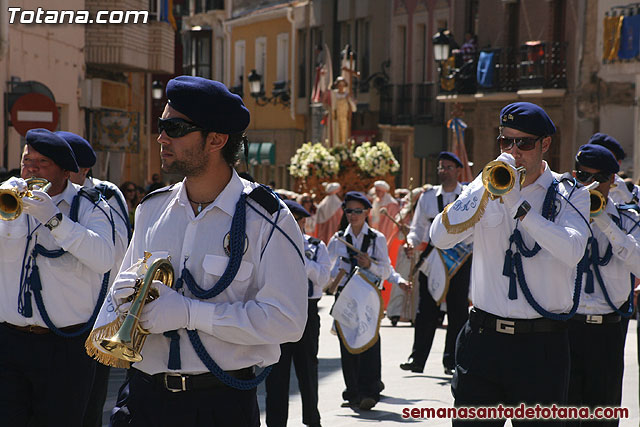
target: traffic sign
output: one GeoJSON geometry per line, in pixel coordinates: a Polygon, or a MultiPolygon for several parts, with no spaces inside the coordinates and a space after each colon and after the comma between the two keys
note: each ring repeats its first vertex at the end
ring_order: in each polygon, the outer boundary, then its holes
{"type": "Polygon", "coordinates": [[[48,97],[42,94],[33,92],[24,95],[17,99],[11,109],[11,121],[12,125],[20,135],[25,136],[28,130],[36,128],[44,128],[54,132],[57,129],[59,114],[57,107],[54,101],[48,97]]]}

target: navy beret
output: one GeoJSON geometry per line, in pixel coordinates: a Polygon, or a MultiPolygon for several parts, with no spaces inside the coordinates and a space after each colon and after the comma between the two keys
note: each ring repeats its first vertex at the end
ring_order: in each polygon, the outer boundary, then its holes
{"type": "Polygon", "coordinates": [[[285,200],[284,202],[295,217],[301,217],[305,218],[311,216],[310,214],[303,206],[296,202],[292,200],[285,200]]]}
{"type": "Polygon", "coordinates": [[[223,83],[195,76],[179,76],[169,81],[166,90],[169,105],[177,111],[185,115],[197,125],[206,130],[226,134],[242,133],[248,126],[250,121],[250,113],[243,103],[241,97],[230,92],[223,83]]]}
{"type": "Polygon", "coordinates": [[[627,156],[620,144],[616,139],[609,135],[602,133],[597,133],[593,134],[588,143],[589,144],[596,144],[604,147],[610,150],[614,155],[617,160],[622,160],[627,156]]]}
{"type": "Polygon", "coordinates": [[[65,131],[58,131],[54,133],[63,138],[71,147],[74,153],[78,167],[83,168],[90,168],[95,165],[97,158],[95,152],[88,141],[79,135],[65,131]]]}
{"type": "Polygon", "coordinates": [[[619,165],[612,152],[608,149],[602,146],[595,144],[588,144],[580,146],[575,158],[579,164],[587,167],[601,171],[607,174],[617,173],[619,170],[619,165]]]}
{"type": "Polygon", "coordinates": [[[372,206],[370,202],[366,196],[361,192],[355,191],[350,191],[345,194],[345,197],[343,203],[343,207],[346,206],[346,202],[351,201],[355,201],[359,202],[364,205],[365,208],[368,209],[372,208],[372,206]]]}
{"type": "Polygon", "coordinates": [[[55,163],[63,169],[73,172],[78,172],[78,167],[74,153],[70,145],[63,138],[44,128],[36,128],[28,131],[26,135],[26,143],[39,153],[49,158],[55,163]]]}
{"type": "Polygon", "coordinates": [[[518,102],[507,105],[500,111],[500,126],[512,128],[532,135],[541,136],[548,136],[556,133],[556,127],[545,111],[537,105],[527,102],[518,102]]]}
{"type": "Polygon", "coordinates": [[[457,164],[457,167],[463,168],[463,165],[461,161],[454,153],[446,151],[441,151],[438,156],[438,160],[442,159],[451,161],[457,164]]]}

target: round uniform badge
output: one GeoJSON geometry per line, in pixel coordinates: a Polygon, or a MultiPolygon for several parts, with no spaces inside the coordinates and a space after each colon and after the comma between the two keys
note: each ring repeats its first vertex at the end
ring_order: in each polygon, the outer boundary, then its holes
{"type": "MultiPolygon", "coordinates": [[[[230,236],[230,232],[228,232],[224,237],[223,241],[223,245],[224,251],[227,256],[231,256],[230,236]]],[[[245,233],[244,244],[244,249],[243,254],[245,254],[248,248],[248,238],[246,234],[245,233]]]]}

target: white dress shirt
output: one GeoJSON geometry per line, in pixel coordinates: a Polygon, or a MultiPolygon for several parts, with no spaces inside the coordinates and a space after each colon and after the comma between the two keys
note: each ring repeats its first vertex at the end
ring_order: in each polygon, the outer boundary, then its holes
{"type": "MultiPolygon", "coordinates": [[[[366,222],[357,236],[354,234],[350,225],[345,229],[343,239],[346,240],[346,236],[350,234],[352,241],[352,245],[361,250],[364,237],[371,229],[377,238],[371,241],[367,249],[368,255],[378,263],[372,261],[368,270],[376,276],[381,278],[381,287],[383,281],[387,279],[391,273],[391,266],[385,237],[381,232],[369,227],[366,222]]],[[[344,269],[349,274],[351,266],[348,260],[349,256],[346,245],[337,239],[337,232],[331,239],[328,246],[328,250],[332,265],[331,274],[331,279],[334,279],[338,274],[340,268],[344,269]]],[[[338,286],[344,286],[347,278],[346,275],[338,286]]]]}
{"type": "MultiPolygon", "coordinates": [[[[280,355],[280,343],[298,341],[304,331],[307,315],[307,277],[304,264],[298,253],[304,258],[303,236],[291,213],[283,207],[272,215],[253,200],[247,197],[247,203],[272,220],[290,237],[290,241],[270,223],[251,208],[246,206],[246,234],[248,242],[238,273],[232,282],[222,293],[197,305],[194,324],[200,325],[198,332],[208,353],[223,370],[235,370],[253,366],[267,366],[277,362],[280,355]]],[[[223,240],[230,229],[237,202],[242,192],[249,193],[259,184],[241,180],[234,169],[230,181],[216,199],[196,217],[188,200],[184,182],[174,185],[171,190],[153,196],[139,205],[136,211],[134,234],[120,270],[125,271],[148,251],[156,257],[166,258],[170,255],[177,281],[185,264],[196,282],[202,289],[211,289],[223,274],[229,261],[224,249],[223,240]]],[[[142,350],[143,360],[132,366],[149,374],[168,372],[169,339],[161,334],[150,334],[142,350]]],[[[184,329],[180,329],[181,372],[191,374],[209,372],[195,352],[184,329]]],[[[185,284],[182,289],[186,297],[195,298],[185,284]]]]}
{"type": "MultiPolygon", "coordinates": [[[[640,226],[636,226],[636,221],[640,221],[640,216],[635,210],[625,210],[621,216],[614,205],[613,199],[609,198],[605,211],[600,214],[620,218],[622,231],[618,236],[608,237],[597,225],[591,224],[594,236],[598,242],[599,256],[603,257],[610,242],[612,246],[612,257],[608,264],[599,267],[606,290],[613,304],[618,308],[628,299],[631,289],[630,272],[640,278],[640,226]]],[[[597,279],[594,274],[594,292],[590,294],[585,293],[586,280],[583,284],[579,306],[577,312],[581,314],[606,314],[614,311],[606,301],[597,279]]],[[[615,223],[610,226],[620,228],[615,223]]]]}
{"type": "Polygon", "coordinates": [[[124,255],[128,246],[128,227],[125,221],[128,217],[128,206],[124,197],[119,188],[114,184],[107,181],[103,181],[93,178],[86,177],[84,183],[84,187],[88,188],[92,188],[104,182],[114,189],[116,194],[106,201],[111,209],[111,214],[115,227],[116,234],[114,264],[110,275],[109,284],[112,284],[119,271],[124,255]],[[126,212],[123,212],[116,198],[120,198],[126,212]]]}
{"type": "Polygon", "coordinates": [[[313,293],[310,299],[320,299],[322,296],[323,289],[329,280],[330,276],[331,263],[326,244],[320,240],[318,245],[313,245],[309,243],[310,236],[304,234],[304,244],[305,254],[309,254],[311,258],[305,256],[305,265],[308,278],[313,284],[313,293]],[[315,256],[315,262],[313,259],[315,256]]]}
{"type": "Polygon", "coordinates": [[[443,201],[443,208],[454,201],[461,193],[464,187],[458,182],[453,192],[444,192],[441,185],[432,186],[432,189],[423,192],[418,201],[411,223],[409,235],[407,237],[408,241],[412,246],[417,247],[423,242],[429,242],[429,230],[433,219],[439,213],[437,197],[442,195],[443,201]]]}
{"type": "Polygon", "coordinates": [[[106,212],[110,209],[104,201],[100,201],[95,209],[92,202],[83,197],[79,200],[78,222],[74,222],[68,217],[73,198],[81,187],[68,181],[62,193],[52,197],[53,201],[64,215],[60,224],[51,231],[34,218],[24,213],[12,221],[0,221],[0,321],[19,326],[34,325],[46,327],[32,297],[33,316],[28,319],[18,312],[18,304],[23,256],[29,258],[36,242],[49,250],[64,249],[67,253],[58,258],[48,258],[39,254],[36,259],[42,286],[42,295],[46,310],[54,325],[59,328],[84,323],[88,321],[96,305],[104,274],[114,266],[115,252],[112,237],[112,227],[107,217],[100,208],[106,212]],[[32,239],[27,246],[28,225],[32,233],[32,239]]]}
{"type": "MultiPolygon", "coordinates": [[[[560,179],[560,175],[553,173],[544,161],[544,171],[536,181],[521,189],[521,196],[531,204],[531,209],[518,225],[526,247],[532,249],[536,241],[542,249],[532,258],[521,257],[527,283],[535,300],[546,310],[555,313],[568,312],[571,307],[576,267],[584,253],[589,234],[588,225],[590,201],[588,192],[584,187],[575,188],[565,181],[559,183],[555,206],[560,207],[554,223],[544,219],[541,214],[545,195],[554,178],[560,179]],[[575,208],[569,205],[561,195],[568,197],[573,190],[570,200],[575,208]]],[[[442,248],[449,248],[468,237],[473,235],[474,243],[472,270],[472,300],[475,306],[497,316],[520,319],[542,317],[529,305],[518,284],[517,299],[513,300],[508,299],[509,278],[502,274],[506,251],[509,247],[509,239],[518,221],[513,219],[505,205],[498,200],[490,200],[482,217],[474,226],[459,234],[449,234],[443,224],[441,213],[434,219],[430,234],[433,245],[442,248]]],[[[464,191],[458,200],[465,200],[469,193],[464,191]]],[[[516,253],[514,244],[511,249],[516,253]]]]}

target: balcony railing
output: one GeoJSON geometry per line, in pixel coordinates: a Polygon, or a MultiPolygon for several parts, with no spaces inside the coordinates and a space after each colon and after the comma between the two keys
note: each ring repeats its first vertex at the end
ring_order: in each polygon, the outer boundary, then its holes
{"type": "Polygon", "coordinates": [[[386,85],[380,90],[380,113],[379,122],[383,124],[404,125],[424,124],[429,123],[439,118],[441,108],[435,98],[435,86],[433,82],[427,82],[429,83],[386,85]]]}
{"type": "Polygon", "coordinates": [[[461,58],[456,58],[454,67],[447,66],[443,68],[443,85],[439,85],[438,92],[442,94],[464,94],[502,92],[515,92],[519,90],[528,89],[566,88],[566,44],[557,42],[544,42],[536,41],[527,43],[515,49],[511,47],[482,50],[472,62],[462,63],[461,58]]]}

